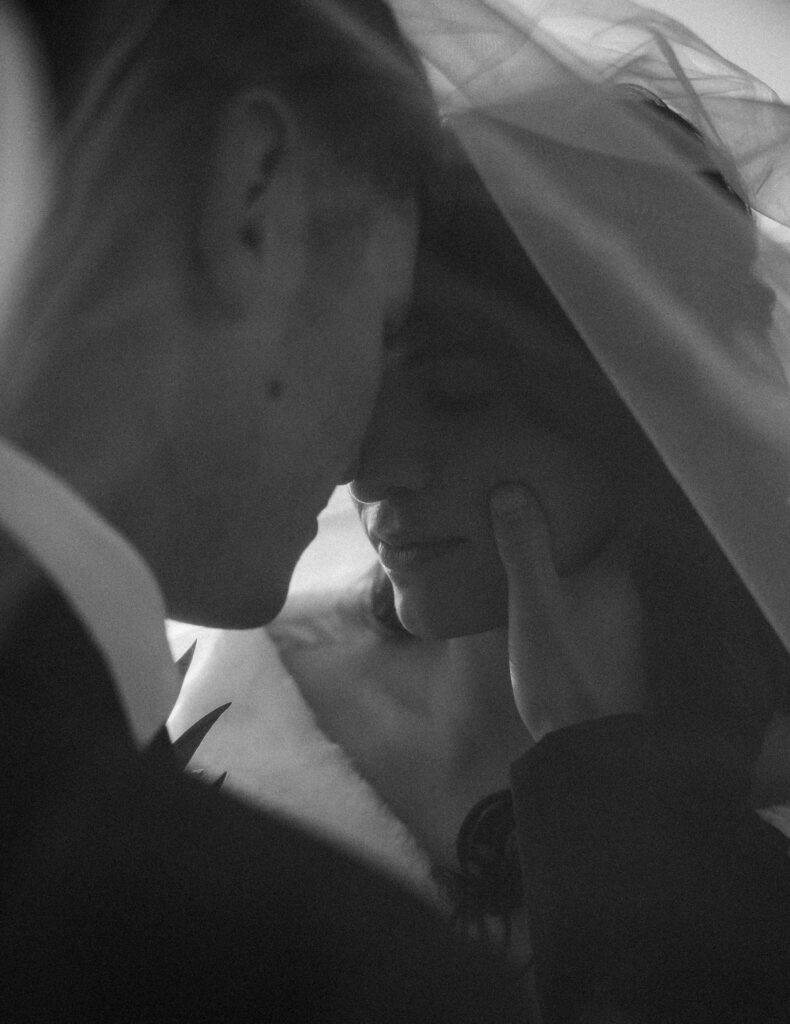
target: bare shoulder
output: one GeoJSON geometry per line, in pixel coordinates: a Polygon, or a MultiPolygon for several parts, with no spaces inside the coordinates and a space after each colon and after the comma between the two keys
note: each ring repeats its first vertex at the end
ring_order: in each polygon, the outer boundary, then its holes
{"type": "Polygon", "coordinates": [[[387,630],[371,613],[369,580],[365,577],[344,588],[300,594],[268,628],[282,660],[324,729],[330,737],[353,751],[363,743],[375,744],[401,735],[415,714],[419,714],[419,698],[434,670],[435,653],[433,644],[387,630]]]}

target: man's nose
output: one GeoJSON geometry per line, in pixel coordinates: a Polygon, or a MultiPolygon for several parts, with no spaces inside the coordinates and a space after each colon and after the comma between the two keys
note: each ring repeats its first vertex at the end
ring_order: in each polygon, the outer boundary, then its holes
{"type": "Polygon", "coordinates": [[[360,454],[358,452],[353,460],[346,468],[341,475],[339,482],[340,485],[349,485],[358,475],[361,462],[360,454]]]}

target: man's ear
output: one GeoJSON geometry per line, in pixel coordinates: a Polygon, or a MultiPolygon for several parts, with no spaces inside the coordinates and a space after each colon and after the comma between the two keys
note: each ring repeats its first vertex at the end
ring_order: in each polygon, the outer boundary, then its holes
{"type": "Polygon", "coordinates": [[[231,98],[219,123],[210,177],[199,219],[200,263],[208,279],[206,283],[221,306],[233,314],[243,316],[250,303],[261,299],[262,275],[271,268],[272,258],[287,261],[293,240],[301,234],[299,221],[305,216],[303,182],[299,173],[300,135],[293,111],[277,96],[265,90],[252,90],[231,98]]]}

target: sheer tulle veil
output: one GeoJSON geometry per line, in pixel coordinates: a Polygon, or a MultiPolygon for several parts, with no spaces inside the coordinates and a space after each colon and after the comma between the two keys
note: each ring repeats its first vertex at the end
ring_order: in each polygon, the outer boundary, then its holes
{"type": "Polygon", "coordinates": [[[623,0],[393,0],[401,27],[424,61],[443,115],[534,265],[783,640],[790,648],[790,254],[776,230],[790,223],[790,111],[769,88],[723,58],[679,23],[623,0]],[[661,100],[697,130],[705,145],[641,100],[648,96],[661,100]],[[705,175],[720,173],[753,214],[705,181],[705,175]]]}

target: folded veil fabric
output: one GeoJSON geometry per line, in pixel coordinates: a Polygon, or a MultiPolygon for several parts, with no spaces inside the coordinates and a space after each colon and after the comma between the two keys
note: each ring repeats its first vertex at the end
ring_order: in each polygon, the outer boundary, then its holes
{"type": "Polygon", "coordinates": [[[42,72],[25,24],[15,9],[4,3],[0,7],[0,318],[5,318],[19,285],[24,260],[43,215],[49,193],[49,167],[46,152],[48,111],[42,72]]]}
{"type": "Polygon", "coordinates": [[[443,114],[526,253],[752,593],[784,644],[790,645],[790,253],[777,238],[790,222],[790,111],[769,88],[723,58],[677,22],[623,0],[393,0],[403,30],[422,57],[443,114]],[[659,121],[644,96],[655,96],[690,123],[705,141],[659,121]],[[718,173],[756,215],[752,218],[704,178],[718,173]]]}

